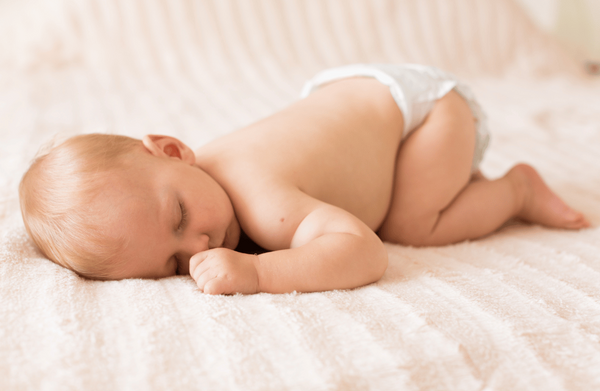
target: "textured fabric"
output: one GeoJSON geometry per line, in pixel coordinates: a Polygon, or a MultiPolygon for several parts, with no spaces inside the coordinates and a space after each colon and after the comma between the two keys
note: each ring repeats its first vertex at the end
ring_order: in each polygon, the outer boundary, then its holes
{"type": "Polygon", "coordinates": [[[300,95],[302,99],[324,85],[341,79],[353,77],[366,77],[373,78],[390,88],[390,92],[403,115],[404,122],[403,139],[407,137],[421,125],[434,106],[436,101],[443,97],[453,89],[464,98],[471,110],[475,119],[476,127],[476,139],[471,171],[474,173],[478,171],[480,162],[489,143],[489,132],[486,116],[470,88],[450,74],[434,67],[417,64],[352,64],[322,71],[305,83],[300,95]]]}
{"type": "Polygon", "coordinates": [[[600,147],[600,81],[582,77],[575,63],[551,40],[535,28],[511,0],[1,0],[0,9],[0,390],[554,390],[600,390],[600,147]],[[381,281],[358,289],[320,293],[212,297],[199,292],[191,278],[180,276],[160,280],[88,281],[44,259],[26,235],[19,213],[17,190],[19,180],[40,147],[51,140],[85,132],[112,132],[138,137],[148,133],[171,134],[196,147],[286,106],[296,99],[304,81],[326,68],[359,62],[422,63],[449,71],[470,85],[488,116],[492,140],[481,169],[493,178],[521,160],[535,165],[561,197],[587,214],[594,227],[575,232],[512,223],[490,237],[455,245],[420,249],[388,244],[390,264],[381,281]]]}

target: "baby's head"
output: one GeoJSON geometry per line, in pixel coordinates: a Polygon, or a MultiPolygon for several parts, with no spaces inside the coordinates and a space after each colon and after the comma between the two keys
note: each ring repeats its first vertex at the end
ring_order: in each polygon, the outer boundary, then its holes
{"type": "Polygon", "coordinates": [[[194,253],[220,246],[235,247],[239,231],[230,201],[223,189],[209,176],[195,165],[194,153],[177,139],[165,136],[147,136],[140,140],[118,135],[90,134],[76,136],[53,148],[47,154],[37,157],[21,181],[19,192],[22,216],[28,233],[47,258],[87,278],[102,279],[116,279],[134,277],[154,278],[188,272],[188,260],[194,253]],[[197,201],[211,210],[207,211],[195,205],[197,201]],[[188,220],[183,228],[183,218],[188,220]]]}

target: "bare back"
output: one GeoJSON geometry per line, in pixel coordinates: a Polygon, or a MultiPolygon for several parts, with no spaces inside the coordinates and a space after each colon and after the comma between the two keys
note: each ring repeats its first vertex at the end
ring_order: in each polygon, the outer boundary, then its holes
{"type": "Polygon", "coordinates": [[[219,182],[230,196],[240,223],[245,230],[277,230],[276,226],[288,219],[292,222],[302,218],[302,205],[307,202],[309,197],[341,208],[357,217],[373,230],[377,229],[385,218],[391,201],[396,157],[403,129],[403,118],[387,87],[373,79],[355,78],[332,83],[282,111],[274,115],[206,145],[196,152],[197,164],[219,182]]]}

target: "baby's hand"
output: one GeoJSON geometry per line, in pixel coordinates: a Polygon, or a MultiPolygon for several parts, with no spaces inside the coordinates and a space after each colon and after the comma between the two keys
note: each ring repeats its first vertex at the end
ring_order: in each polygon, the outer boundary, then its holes
{"type": "Polygon", "coordinates": [[[190,274],[194,279],[199,287],[204,293],[213,294],[228,294],[239,293],[248,294],[257,293],[259,289],[259,283],[257,269],[258,258],[256,255],[240,253],[226,248],[215,248],[195,254],[190,260],[190,274]]]}

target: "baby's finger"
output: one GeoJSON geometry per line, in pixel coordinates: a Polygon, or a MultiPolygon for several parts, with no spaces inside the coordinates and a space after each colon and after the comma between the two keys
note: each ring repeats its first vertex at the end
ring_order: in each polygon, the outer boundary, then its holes
{"type": "Polygon", "coordinates": [[[227,294],[231,293],[228,288],[227,283],[223,278],[216,277],[207,281],[204,285],[203,292],[207,294],[216,295],[223,294],[227,294]]]}
{"type": "Polygon", "coordinates": [[[206,284],[210,281],[216,278],[218,278],[218,272],[212,269],[208,269],[203,272],[204,273],[198,274],[197,278],[194,278],[199,289],[206,293],[205,288],[206,290],[206,284]]]}
{"type": "Polygon", "coordinates": [[[198,282],[202,275],[203,275],[210,271],[210,265],[207,263],[202,263],[197,266],[194,270],[190,272],[191,277],[197,282],[198,282]]]}
{"type": "Polygon", "coordinates": [[[208,262],[204,262],[208,256],[208,252],[202,252],[194,255],[190,258],[189,263],[189,273],[196,281],[198,276],[200,276],[203,272],[209,268],[208,262]]]}

